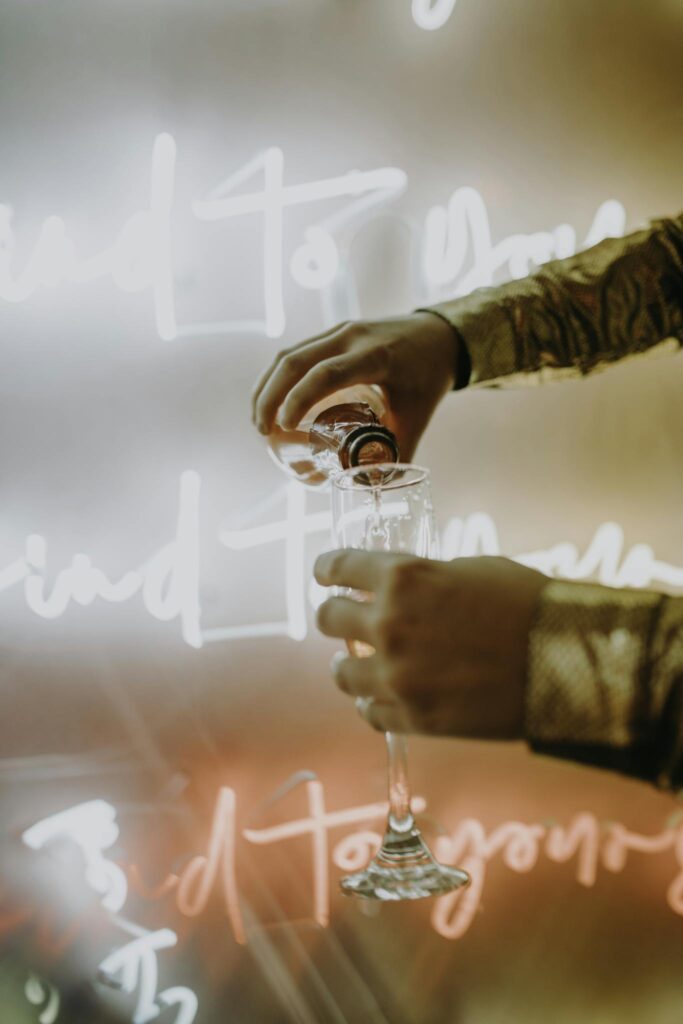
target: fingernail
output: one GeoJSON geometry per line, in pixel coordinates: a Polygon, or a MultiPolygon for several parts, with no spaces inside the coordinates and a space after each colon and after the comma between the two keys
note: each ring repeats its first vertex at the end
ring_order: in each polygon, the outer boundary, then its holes
{"type": "Polygon", "coordinates": [[[326,563],[324,554],[318,556],[314,564],[313,570],[313,574],[318,583],[324,585],[324,580],[323,580],[325,565],[326,563]]]}
{"type": "Polygon", "coordinates": [[[339,665],[347,656],[344,651],[338,651],[333,654],[330,664],[330,667],[333,677],[336,677],[339,665]]]}
{"type": "Polygon", "coordinates": [[[355,700],[355,705],[360,714],[364,717],[366,717],[374,702],[374,698],[370,697],[357,697],[355,700]]]}
{"type": "Polygon", "coordinates": [[[297,425],[297,421],[292,416],[291,410],[289,410],[286,405],[282,407],[279,418],[283,428],[288,430],[292,429],[297,425]]]}

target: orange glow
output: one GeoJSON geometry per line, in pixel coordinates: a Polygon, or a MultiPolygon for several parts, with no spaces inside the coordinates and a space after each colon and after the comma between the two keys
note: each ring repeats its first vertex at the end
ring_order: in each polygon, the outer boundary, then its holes
{"type": "Polygon", "coordinates": [[[236,941],[240,944],[246,944],[245,930],[238,898],[235,871],[235,792],[227,786],[219,790],[207,855],[199,855],[190,862],[180,876],[177,892],[177,904],[179,911],[187,916],[196,916],[205,908],[220,867],[223,891],[227,912],[236,941]],[[199,881],[193,898],[192,892],[197,877],[199,881]]]}
{"type": "Polygon", "coordinates": [[[667,890],[667,903],[676,914],[683,915],[683,826],[664,828],[660,834],[647,836],[632,832],[618,822],[602,825],[591,813],[583,812],[576,815],[567,826],[526,825],[519,822],[506,822],[497,827],[488,837],[482,824],[475,819],[465,819],[450,837],[440,836],[435,845],[436,857],[445,863],[459,865],[471,875],[472,881],[469,889],[450,893],[436,901],[431,919],[434,929],[445,938],[456,939],[465,934],[479,908],[485,877],[486,863],[501,851],[505,865],[519,873],[528,872],[536,865],[544,839],[544,853],[548,859],[562,864],[577,854],[576,881],[587,888],[595,886],[599,864],[615,874],[624,868],[629,850],[653,855],[673,847],[680,870],[667,890]]]}
{"type": "MultiPolygon", "coordinates": [[[[448,940],[460,939],[468,930],[481,904],[488,862],[500,853],[504,864],[517,873],[528,873],[536,866],[542,852],[548,860],[561,864],[575,858],[575,881],[587,888],[595,887],[600,866],[614,874],[624,870],[630,851],[653,857],[672,848],[679,870],[667,889],[666,898],[671,911],[683,917],[683,820],[671,819],[660,832],[650,836],[631,831],[620,822],[601,823],[591,812],[579,812],[566,824],[527,824],[517,821],[503,822],[488,833],[482,821],[465,817],[449,835],[439,835],[434,844],[435,857],[445,864],[456,865],[471,874],[471,886],[436,899],[431,916],[432,928],[448,940]]],[[[236,872],[236,793],[231,787],[220,788],[213,815],[207,853],[195,856],[179,875],[170,872],[156,888],[146,888],[135,865],[126,871],[131,885],[144,899],[157,901],[175,890],[177,910],[186,917],[197,917],[207,908],[215,883],[219,882],[235,941],[244,946],[248,938],[240,906],[236,872]]],[[[334,811],[326,810],[323,782],[309,779],[305,784],[308,815],[275,826],[242,829],[241,836],[253,845],[266,846],[296,837],[311,835],[313,916],[320,928],[330,924],[329,830],[385,819],[389,808],[386,802],[349,807],[334,811]]],[[[378,833],[361,827],[340,839],[332,849],[332,863],[344,872],[361,869],[377,851],[381,838],[378,833]]],[[[0,918],[0,933],[12,931],[31,915],[23,911],[0,918]]],[[[411,805],[417,814],[426,809],[425,798],[415,797],[411,805]]]]}
{"type": "MultiPolygon", "coordinates": [[[[367,805],[335,812],[326,812],[323,785],[318,779],[306,782],[309,817],[262,830],[245,829],[242,834],[249,842],[264,845],[301,835],[311,834],[313,838],[313,867],[314,919],[321,927],[329,924],[329,860],[327,830],[345,825],[356,824],[371,820],[387,818],[388,803],[367,805]]],[[[418,812],[424,810],[426,802],[420,797],[413,799],[413,809],[418,812]]],[[[365,837],[369,833],[360,833],[365,837]]]]}

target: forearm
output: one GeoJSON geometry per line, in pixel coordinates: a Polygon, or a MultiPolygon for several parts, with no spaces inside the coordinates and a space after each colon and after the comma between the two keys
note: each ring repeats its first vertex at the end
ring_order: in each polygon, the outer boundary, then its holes
{"type": "Polygon", "coordinates": [[[551,581],[542,592],[530,638],[525,729],[529,744],[534,750],[626,772],[670,789],[683,788],[683,599],[640,590],[619,590],[591,584],[551,581]]]}
{"type": "Polygon", "coordinates": [[[463,380],[463,366],[468,360],[459,357],[460,374],[455,386],[518,383],[517,375],[535,374],[537,379],[584,375],[629,356],[651,350],[666,341],[673,352],[683,344],[683,214],[677,218],[655,222],[648,228],[619,239],[608,239],[575,256],[545,264],[529,277],[496,287],[479,289],[467,296],[428,307],[452,325],[470,363],[469,380],[463,380]]]}

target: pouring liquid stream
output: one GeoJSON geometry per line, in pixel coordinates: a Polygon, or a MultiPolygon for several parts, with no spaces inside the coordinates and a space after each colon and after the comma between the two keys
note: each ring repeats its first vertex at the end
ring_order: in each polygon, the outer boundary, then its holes
{"type": "MultiPolygon", "coordinates": [[[[384,550],[389,550],[389,532],[388,527],[382,517],[382,495],[381,482],[372,486],[369,498],[370,509],[367,517],[362,545],[363,550],[371,551],[384,550]]],[[[375,653],[374,647],[363,641],[348,638],[346,642],[349,652],[356,657],[369,657],[375,653]]],[[[355,590],[350,593],[355,600],[366,601],[371,600],[371,595],[364,591],[355,590]]]]}
{"type": "MultiPolygon", "coordinates": [[[[407,746],[405,736],[387,731],[385,735],[388,749],[389,779],[389,824],[395,833],[405,833],[413,830],[414,822],[410,806],[410,791],[407,774],[407,746]]],[[[389,525],[382,515],[382,488],[381,481],[372,485],[370,493],[370,508],[366,523],[363,545],[364,550],[373,551],[387,551],[391,549],[389,525]]],[[[357,657],[369,657],[375,654],[375,650],[369,643],[347,638],[347,647],[351,654],[357,657]]],[[[372,595],[359,591],[353,591],[353,597],[358,600],[370,600],[372,595]]]]}

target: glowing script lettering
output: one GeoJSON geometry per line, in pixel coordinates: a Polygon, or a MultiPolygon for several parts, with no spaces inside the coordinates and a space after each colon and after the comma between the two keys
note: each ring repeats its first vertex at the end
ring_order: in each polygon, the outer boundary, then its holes
{"type": "Polygon", "coordinates": [[[620,823],[601,824],[591,813],[584,812],[576,815],[566,828],[558,824],[546,825],[505,822],[488,834],[477,819],[464,819],[450,836],[439,836],[435,844],[435,853],[438,859],[450,864],[458,864],[471,875],[472,883],[467,890],[446,895],[437,901],[432,912],[432,925],[439,934],[448,939],[459,939],[468,931],[479,908],[483,891],[487,863],[500,852],[506,866],[518,873],[527,873],[536,866],[542,847],[547,859],[559,863],[567,862],[576,854],[576,881],[584,887],[591,888],[596,884],[599,864],[612,873],[620,872],[625,867],[629,850],[655,855],[672,848],[680,870],[668,887],[666,901],[675,914],[683,915],[683,828],[669,823],[658,835],[648,836],[630,831],[620,823]]]}
{"type": "MultiPolygon", "coordinates": [[[[63,218],[51,215],[44,222],[23,269],[15,269],[17,245],[12,206],[0,203],[0,300],[15,304],[27,301],[40,288],[81,285],[106,277],[124,293],[152,292],[156,330],[162,340],[201,336],[255,333],[278,339],[286,329],[284,297],[284,215],[291,207],[344,200],[338,209],[304,229],[304,241],[295,248],[289,260],[289,275],[301,288],[320,292],[326,325],[361,315],[351,263],[350,245],[361,226],[377,215],[380,207],[397,200],[407,189],[408,177],[399,167],[383,167],[285,186],[285,158],[282,149],[273,146],[258,154],[190,206],[199,222],[224,222],[250,214],[261,215],[263,232],[263,317],[245,320],[227,319],[178,323],[176,307],[171,220],[174,201],[177,146],[172,135],[160,132],[153,144],[148,206],[126,219],[113,244],[90,258],[79,258],[63,218]],[[256,176],[262,174],[263,188],[245,195],[237,191],[256,176]]],[[[486,204],[474,187],[457,188],[446,207],[436,205],[428,211],[418,243],[422,253],[421,280],[414,283],[422,298],[433,298],[447,285],[450,294],[463,295],[477,286],[490,284],[498,271],[506,270],[514,277],[524,276],[532,267],[555,257],[568,256],[576,251],[577,233],[569,224],[561,224],[551,231],[512,235],[494,244],[486,204]]],[[[615,199],[601,204],[583,243],[588,247],[608,235],[624,234],[625,210],[615,199]]],[[[413,15],[422,28],[439,28],[451,14],[455,0],[414,0],[413,15]]]]}
{"type": "Polygon", "coordinates": [[[162,339],[174,337],[175,319],[171,251],[170,217],[174,191],[176,145],[172,136],[164,132],[156,137],[153,147],[149,207],[137,212],[124,223],[113,245],[94,256],[80,261],[63,219],[51,215],[43,223],[33,250],[22,271],[16,273],[13,267],[16,247],[12,206],[0,203],[0,299],[14,304],[26,301],[41,287],[53,288],[63,284],[82,284],[108,276],[122,292],[133,293],[152,290],[157,331],[162,339]]]}
{"type": "MultiPolygon", "coordinates": [[[[556,823],[503,822],[489,831],[475,818],[464,818],[451,832],[437,837],[434,844],[436,856],[445,863],[461,866],[471,874],[472,882],[468,888],[439,898],[434,905],[431,920],[436,933],[449,940],[461,939],[473,923],[482,900],[488,863],[499,854],[506,866],[517,873],[529,873],[537,864],[542,852],[548,860],[561,864],[576,858],[576,881],[586,889],[596,886],[600,866],[613,874],[624,870],[630,852],[654,856],[672,850],[679,870],[667,888],[666,901],[672,912],[683,917],[683,821],[673,816],[660,833],[645,836],[617,822],[602,823],[590,812],[580,812],[566,826],[556,823]]],[[[312,848],[313,918],[321,928],[329,924],[329,860],[343,872],[361,869],[380,846],[380,833],[366,829],[369,823],[386,819],[387,803],[380,803],[328,811],[322,781],[308,778],[305,784],[308,815],[269,827],[241,829],[241,836],[249,843],[263,847],[301,836],[311,836],[312,848]],[[336,828],[357,826],[337,841],[330,851],[328,832],[336,828]]],[[[193,865],[218,864],[217,849],[234,851],[236,795],[226,786],[219,793],[212,823],[208,857],[195,858],[180,876],[171,873],[154,892],[144,892],[136,868],[129,869],[130,886],[148,900],[160,899],[175,889],[177,910],[194,918],[208,906],[213,884],[219,877],[215,869],[204,875],[193,899],[187,902],[187,891],[195,885],[197,870],[193,865]]],[[[227,889],[225,872],[221,876],[223,895],[235,938],[242,943],[248,941],[248,933],[235,928],[236,893],[234,875],[235,865],[231,858],[227,889]]],[[[413,799],[413,812],[420,813],[426,809],[426,801],[420,797],[413,799]]]]}
{"type": "Polygon", "coordinates": [[[58,990],[50,983],[34,974],[30,974],[26,982],[24,991],[28,1002],[32,1005],[38,1007],[44,1004],[38,1018],[39,1024],[53,1024],[58,1019],[61,999],[58,990]]]}
{"type": "MultiPolygon", "coordinates": [[[[330,512],[306,513],[306,491],[294,482],[287,485],[287,512],[285,518],[256,527],[221,528],[218,540],[231,551],[243,551],[278,542],[285,544],[286,566],[284,586],[286,617],[283,621],[258,623],[205,629],[202,634],[205,642],[239,639],[243,637],[285,635],[298,640],[304,639],[307,633],[304,596],[307,585],[303,562],[305,537],[317,534],[330,535],[331,523],[330,512]]],[[[671,588],[683,588],[683,569],[657,559],[651,546],[639,542],[626,549],[624,531],[618,523],[609,522],[599,525],[584,554],[571,542],[562,542],[548,548],[512,556],[514,560],[552,576],[573,580],[597,579],[602,584],[616,587],[661,585],[671,588]]],[[[452,517],[448,520],[441,539],[442,558],[448,559],[481,555],[499,555],[503,553],[496,524],[489,514],[478,512],[464,518],[452,517]]],[[[309,598],[314,607],[327,595],[314,582],[309,585],[309,598]]]]}
{"type": "MultiPolygon", "coordinates": [[[[626,551],[624,532],[619,523],[607,522],[598,526],[583,556],[575,545],[564,541],[548,548],[512,556],[514,560],[550,575],[573,580],[597,579],[601,584],[616,587],[646,587],[654,584],[676,589],[683,588],[683,569],[657,559],[651,546],[638,542],[626,551]]],[[[450,519],[444,532],[441,549],[443,558],[468,557],[478,555],[498,555],[502,553],[497,528],[492,518],[484,513],[474,513],[463,520],[456,517],[450,519]]]]}
{"type": "Polygon", "coordinates": [[[44,221],[32,251],[21,272],[15,269],[17,242],[14,227],[14,209],[8,204],[0,204],[0,299],[15,304],[27,301],[37,290],[65,285],[82,285],[108,276],[119,290],[129,293],[152,292],[157,333],[163,341],[189,336],[257,333],[276,338],[285,331],[283,231],[285,210],[292,206],[346,198],[345,208],[305,231],[305,242],[291,255],[290,268],[293,280],[308,289],[326,289],[337,275],[341,260],[332,232],[406,190],[407,174],[398,168],[381,168],[366,172],[352,171],[344,175],[285,187],[283,150],[273,146],[252,159],[191,206],[200,221],[221,221],[251,213],[263,213],[264,228],[263,265],[264,319],[207,321],[185,324],[177,323],[171,226],[177,149],[173,136],[161,132],[153,144],[149,207],[133,214],[121,227],[114,244],[91,257],[80,259],[63,218],[51,216],[44,221]],[[246,195],[231,194],[261,171],[265,180],[263,190],[246,195]]]}
{"type": "Polygon", "coordinates": [[[115,843],[119,835],[115,808],[101,799],[80,804],[44,819],[34,825],[23,833],[22,840],[30,849],[39,850],[58,839],[70,841],[77,846],[83,856],[86,883],[101,896],[102,907],[111,912],[118,912],[126,901],[128,891],[125,873],[112,861],[103,856],[103,852],[115,843]]]}
{"type": "MultiPolygon", "coordinates": [[[[193,857],[180,874],[171,873],[151,892],[144,887],[136,867],[131,867],[129,875],[130,887],[147,899],[157,900],[174,891],[177,910],[186,917],[196,917],[206,909],[218,882],[221,890],[227,916],[235,940],[240,944],[246,944],[248,940],[239,901],[236,874],[236,794],[230,787],[223,787],[219,792],[212,820],[207,854],[193,857]]],[[[253,845],[266,846],[304,835],[311,835],[313,859],[313,918],[322,927],[329,923],[329,861],[327,832],[332,829],[386,818],[388,803],[379,803],[330,812],[326,810],[323,784],[314,778],[305,784],[309,815],[276,826],[259,829],[247,828],[242,831],[242,836],[253,845]]],[[[423,798],[417,796],[413,801],[413,809],[417,814],[427,806],[423,798]]]]}
{"type": "MultiPolygon", "coordinates": [[[[119,838],[116,809],[104,800],[91,800],[42,819],[23,832],[22,840],[30,849],[39,850],[57,840],[67,840],[76,845],[83,857],[86,884],[101,896],[101,905],[111,914],[111,921],[133,936],[132,940],[103,959],[98,968],[99,981],[121,988],[127,995],[140,988],[132,1024],[145,1024],[159,1015],[160,1006],[179,1006],[175,1024],[193,1024],[198,1007],[198,1000],[194,992],[182,986],[175,986],[157,994],[158,972],[157,951],[176,946],[177,934],[167,928],[151,932],[118,916],[128,897],[127,876],[121,867],[103,856],[103,851],[110,848],[119,838]]],[[[53,1024],[59,1014],[59,993],[36,977],[30,976],[24,993],[34,1006],[48,1000],[39,1018],[40,1024],[53,1024]]]]}
{"type": "MultiPolygon", "coordinates": [[[[536,267],[554,258],[564,258],[577,252],[577,233],[569,224],[560,224],[551,231],[512,235],[494,244],[486,205],[478,190],[464,186],[453,193],[446,207],[434,206],[427,213],[423,238],[422,265],[424,284],[430,300],[434,300],[446,286],[450,295],[464,296],[476,288],[493,284],[496,273],[504,269],[511,278],[524,278],[536,267]]],[[[615,200],[608,200],[599,207],[583,244],[585,249],[610,236],[618,237],[624,234],[626,215],[623,206],[615,200]]]]}
{"type": "Polygon", "coordinates": [[[27,607],[43,619],[55,619],[64,614],[71,602],[87,607],[98,598],[111,603],[121,603],[141,592],[144,605],[150,615],[162,622],[180,618],[182,636],[189,645],[197,648],[201,646],[199,587],[199,510],[200,476],[191,470],[181,475],[176,537],[137,570],[127,572],[115,583],[111,582],[101,570],[94,566],[87,555],[80,553],[75,555],[70,566],[57,574],[50,593],[46,594],[47,542],[43,536],[34,534],[27,537],[25,556],[16,560],[0,572],[0,592],[23,581],[27,607]]]}
{"type": "Polygon", "coordinates": [[[177,880],[177,899],[178,909],[187,916],[192,917],[200,913],[208,903],[210,893],[218,876],[219,869],[227,914],[231,922],[236,941],[240,944],[246,943],[245,930],[238,898],[235,871],[235,795],[233,790],[225,787],[220,790],[214,815],[207,856],[194,857],[177,880]]]}
{"type": "Polygon", "coordinates": [[[177,934],[166,927],[151,933],[128,922],[119,920],[119,924],[135,936],[130,942],[111,953],[100,963],[98,973],[101,980],[115,981],[120,978],[120,987],[127,994],[132,994],[138,988],[137,1002],[132,1020],[134,1024],[146,1024],[160,1014],[160,1005],[180,1007],[173,1024],[193,1024],[198,1008],[198,999],[194,992],[182,986],[175,986],[158,993],[158,973],[157,952],[174,947],[177,942],[177,934]]]}
{"type": "MultiPolygon", "coordinates": [[[[180,477],[179,506],[175,539],[136,570],[128,571],[114,583],[82,553],[76,554],[67,568],[58,572],[48,594],[46,583],[48,546],[45,537],[35,534],[28,536],[24,555],[0,570],[0,593],[22,584],[28,609],[43,619],[57,619],[65,613],[72,602],[86,608],[97,599],[120,604],[140,594],[147,613],[161,621],[179,620],[184,641],[196,649],[206,643],[257,637],[284,636],[301,642],[308,633],[307,601],[315,607],[325,597],[325,591],[309,580],[306,571],[306,539],[315,534],[330,535],[330,512],[307,513],[305,490],[293,482],[282,489],[286,506],[285,518],[256,527],[220,528],[218,542],[235,553],[275,543],[285,544],[285,568],[283,582],[285,617],[281,620],[201,628],[199,506],[201,482],[199,475],[189,470],[180,477]]],[[[605,585],[620,587],[663,586],[672,589],[683,589],[683,569],[657,558],[650,544],[636,543],[627,549],[622,526],[613,522],[601,523],[583,554],[573,543],[564,541],[550,547],[511,557],[548,575],[573,580],[595,579],[605,585]]],[[[443,532],[441,548],[443,558],[503,554],[495,521],[486,513],[473,513],[465,518],[451,517],[443,532]]]]}
{"type": "Polygon", "coordinates": [[[286,544],[286,561],[284,585],[286,618],[280,621],[249,624],[238,626],[222,626],[203,630],[202,639],[206,642],[212,642],[258,636],[286,636],[295,640],[303,640],[308,633],[305,597],[306,591],[305,566],[305,538],[308,533],[330,528],[330,517],[328,512],[316,517],[307,516],[305,510],[306,495],[303,488],[295,484],[286,487],[286,516],[284,521],[264,527],[234,531],[222,530],[218,539],[230,550],[244,550],[283,539],[286,544]]]}
{"type": "MultiPolygon", "coordinates": [[[[589,890],[598,883],[600,867],[613,874],[625,870],[630,852],[653,857],[672,850],[678,870],[667,887],[666,902],[672,911],[683,918],[683,821],[680,813],[673,815],[658,834],[641,834],[618,822],[601,823],[590,811],[576,814],[566,826],[554,821],[542,823],[503,822],[489,830],[476,818],[463,818],[451,831],[439,835],[434,842],[435,855],[445,863],[456,864],[468,871],[473,882],[467,889],[448,894],[433,902],[431,927],[446,940],[462,939],[474,922],[483,897],[488,863],[499,854],[507,868],[519,874],[529,874],[536,866],[542,853],[551,862],[562,864],[575,860],[575,881],[589,890]]],[[[380,845],[380,835],[366,826],[386,819],[387,803],[347,807],[333,812],[327,808],[323,783],[310,772],[299,772],[305,786],[308,814],[261,828],[243,828],[240,834],[247,843],[263,847],[305,835],[311,838],[313,919],[322,928],[330,921],[330,860],[341,872],[361,868],[380,845]],[[351,829],[330,848],[329,832],[341,828],[351,829]]],[[[234,790],[226,786],[219,790],[212,821],[207,854],[193,857],[180,874],[170,874],[151,892],[145,890],[134,865],[128,869],[129,888],[151,902],[173,895],[180,915],[197,918],[208,906],[217,882],[220,886],[235,940],[242,945],[250,940],[240,911],[236,869],[237,801],[234,790]]],[[[197,1006],[195,994],[184,988],[169,989],[157,996],[157,951],[176,945],[176,933],[166,927],[152,932],[114,916],[113,921],[132,935],[134,940],[105,958],[99,968],[105,980],[121,976],[123,989],[129,993],[139,986],[135,1023],[143,1024],[158,1013],[158,1001],[181,1006],[178,1022],[193,1021],[197,1006]]],[[[97,840],[90,833],[98,824],[92,810],[97,800],[62,813],[81,823],[74,834],[83,834],[82,822],[87,820],[88,848],[108,848],[115,811],[109,804],[106,819],[98,821],[105,834],[97,840]]],[[[34,838],[54,833],[57,815],[34,826],[34,838]]],[[[418,814],[427,808],[423,798],[413,800],[413,810],[418,814]]]]}
{"type": "MultiPolygon", "coordinates": [[[[305,783],[309,814],[306,818],[296,820],[282,825],[261,829],[244,829],[242,834],[249,842],[259,845],[267,845],[300,835],[312,835],[313,867],[314,920],[323,927],[329,923],[328,842],[328,830],[353,823],[385,818],[388,808],[386,803],[370,805],[336,812],[328,812],[325,805],[324,788],[320,780],[314,779],[305,783]]],[[[422,797],[415,797],[412,802],[413,812],[420,813],[427,804],[422,797]]]]}
{"type": "MultiPolygon", "coordinates": [[[[382,168],[368,172],[352,171],[342,176],[291,186],[284,186],[284,152],[276,147],[271,147],[213,189],[205,199],[193,203],[193,212],[202,221],[220,221],[251,213],[263,214],[264,242],[264,320],[248,325],[273,338],[281,337],[286,325],[283,295],[283,250],[284,210],[294,206],[351,197],[353,201],[343,211],[308,229],[305,243],[297,249],[291,259],[290,268],[294,280],[309,289],[322,289],[332,284],[340,264],[339,253],[332,234],[332,228],[341,226],[362,211],[401,194],[407,185],[407,175],[398,168],[382,168]],[[234,190],[260,171],[264,177],[264,190],[244,195],[233,195],[234,190]]],[[[193,325],[183,328],[184,333],[223,333],[245,327],[233,322],[193,325]]]]}
{"type": "Polygon", "coordinates": [[[415,22],[420,28],[427,30],[436,30],[444,26],[451,16],[456,4],[456,0],[412,0],[412,15],[415,22]]]}

